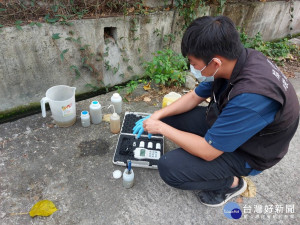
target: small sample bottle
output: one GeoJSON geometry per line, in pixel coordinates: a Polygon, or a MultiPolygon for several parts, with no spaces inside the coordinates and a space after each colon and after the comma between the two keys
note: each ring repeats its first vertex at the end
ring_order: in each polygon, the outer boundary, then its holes
{"type": "Polygon", "coordinates": [[[90,112],[91,120],[93,124],[99,124],[102,120],[102,113],[101,104],[97,101],[93,101],[90,105],[90,112]]]}
{"type": "Polygon", "coordinates": [[[123,186],[126,188],[131,188],[134,184],[134,173],[132,169],[131,168],[131,161],[129,161],[126,169],[124,170],[123,175],[123,186]]]}
{"type": "Polygon", "coordinates": [[[161,149],[161,144],[160,143],[156,143],[156,149],[160,149],[159,150],[161,149]]]}
{"type": "Polygon", "coordinates": [[[90,126],[90,116],[88,111],[82,111],[81,114],[81,123],[83,127],[87,127],[90,126]]]}
{"type": "Polygon", "coordinates": [[[110,129],[112,133],[116,134],[120,132],[120,116],[116,113],[115,112],[111,115],[110,120],[110,129]]]}
{"type": "Polygon", "coordinates": [[[112,97],[111,98],[111,102],[114,106],[115,111],[118,115],[119,114],[122,112],[122,98],[118,93],[114,93],[112,97]]]}
{"type": "Polygon", "coordinates": [[[143,147],[141,148],[145,147],[145,143],[146,142],[142,141],[139,143],[139,147],[143,147]]]}
{"type": "Polygon", "coordinates": [[[147,146],[147,148],[153,148],[153,143],[151,142],[149,142],[147,146]]]}

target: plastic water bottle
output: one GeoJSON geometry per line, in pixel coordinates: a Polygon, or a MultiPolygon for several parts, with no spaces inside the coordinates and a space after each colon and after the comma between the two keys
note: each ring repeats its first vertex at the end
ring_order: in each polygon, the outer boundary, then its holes
{"type": "Polygon", "coordinates": [[[90,112],[91,120],[93,124],[99,124],[102,120],[102,113],[101,104],[97,101],[93,101],[90,105],[90,112]]]}
{"type": "Polygon", "coordinates": [[[120,117],[116,112],[114,105],[111,105],[107,108],[110,109],[108,108],[113,107],[114,111],[114,112],[110,117],[110,131],[115,134],[119,133],[120,131],[120,117]]]}
{"type": "Polygon", "coordinates": [[[120,132],[120,117],[117,113],[113,113],[110,118],[110,128],[111,132],[115,134],[120,132]]]}
{"type": "Polygon", "coordinates": [[[129,161],[126,169],[124,170],[123,175],[123,186],[126,188],[131,188],[134,184],[134,173],[131,167],[131,161],[129,161]]]}
{"type": "Polygon", "coordinates": [[[119,114],[122,112],[122,98],[118,93],[114,93],[112,97],[111,98],[111,103],[114,105],[115,111],[118,115],[119,114]]]}
{"type": "Polygon", "coordinates": [[[87,127],[90,126],[90,116],[88,111],[82,111],[81,114],[81,123],[83,127],[87,127]]]}

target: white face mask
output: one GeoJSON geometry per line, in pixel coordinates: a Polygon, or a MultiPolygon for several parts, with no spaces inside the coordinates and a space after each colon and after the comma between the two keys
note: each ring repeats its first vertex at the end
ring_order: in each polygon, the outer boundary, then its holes
{"type": "MultiPolygon", "coordinates": [[[[207,77],[202,75],[202,72],[207,66],[204,67],[200,70],[195,69],[193,65],[190,65],[191,72],[199,82],[210,82],[214,81],[214,76],[217,72],[219,68],[218,68],[212,76],[207,77]]],[[[216,59],[221,62],[218,58],[214,58],[216,59]]],[[[209,65],[212,60],[207,64],[209,65]]]]}

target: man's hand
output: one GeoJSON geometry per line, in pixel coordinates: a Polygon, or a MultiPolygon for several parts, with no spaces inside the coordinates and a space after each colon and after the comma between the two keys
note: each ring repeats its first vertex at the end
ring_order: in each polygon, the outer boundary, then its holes
{"type": "Polygon", "coordinates": [[[151,117],[147,119],[143,122],[143,126],[144,130],[148,132],[148,133],[155,134],[161,134],[161,130],[162,126],[163,126],[166,124],[157,119],[153,119],[151,115],[151,117]]]}

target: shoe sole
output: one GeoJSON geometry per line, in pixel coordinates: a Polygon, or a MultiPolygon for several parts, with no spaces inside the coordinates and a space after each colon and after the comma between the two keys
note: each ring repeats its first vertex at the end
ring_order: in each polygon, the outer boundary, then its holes
{"type": "Polygon", "coordinates": [[[200,201],[202,204],[210,207],[218,207],[223,205],[227,202],[234,197],[235,197],[241,194],[246,190],[247,186],[247,182],[242,178],[239,179],[243,179],[243,185],[241,189],[233,194],[222,202],[218,204],[207,204],[200,201]]]}

